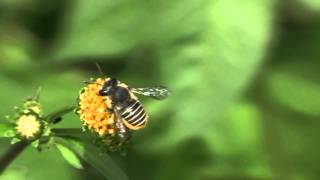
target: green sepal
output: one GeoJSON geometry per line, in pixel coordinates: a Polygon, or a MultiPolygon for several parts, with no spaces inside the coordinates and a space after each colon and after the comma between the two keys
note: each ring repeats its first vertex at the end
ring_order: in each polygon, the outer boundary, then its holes
{"type": "Polygon", "coordinates": [[[12,138],[10,143],[13,144],[15,144],[21,141],[21,139],[15,137],[13,138],[12,138]]]}
{"type": "Polygon", "coordinates": [[[32,147],[37,148],[38,150],[40,143],[40,141],[38,140],[36,140],[31,143],[32,147]]]}

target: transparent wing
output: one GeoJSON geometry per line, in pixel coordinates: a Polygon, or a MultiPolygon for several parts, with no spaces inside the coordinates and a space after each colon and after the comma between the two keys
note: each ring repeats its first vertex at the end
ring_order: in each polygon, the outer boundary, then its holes
{"type": "Polygon", "coordinates": [[[151,97],[158,100],[162,100],[169,96],[171,93],[166,87],[162,86],[153,86],[155,87],[138,88],[130,88],[131,92],[138,94],[140,94],[146,96],[151,97]]]}

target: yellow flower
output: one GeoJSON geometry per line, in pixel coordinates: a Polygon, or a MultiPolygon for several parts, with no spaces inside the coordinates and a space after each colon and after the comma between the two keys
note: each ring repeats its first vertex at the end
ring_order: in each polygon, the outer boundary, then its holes
{"type": "Polygon", "coordinates": [[[80,115],[81,120],[82,119],[85,126],[99,134],[102,137],[108,135],[115,135],[116,131],[115,124],[115,117],[114,113],[107,111],[112,107],[111,103],[111,99],[108,97],[99,95],[99,91],[100,91],[106,79],[98,78],[94,82],[90,83],[87,87],[84,87],[79,97],[79,110],[77,111],[80,115]]]}
{"type": "Polygon", "coordinates": [[[30,115],[22,115],[16,122],[16,127],[17,133],[21,135],[23,137],[29,139],[35,137],[39,132],[40,134],[41,126],[40,122],[37,117],[37,116],[29,114],[30,115]]]}

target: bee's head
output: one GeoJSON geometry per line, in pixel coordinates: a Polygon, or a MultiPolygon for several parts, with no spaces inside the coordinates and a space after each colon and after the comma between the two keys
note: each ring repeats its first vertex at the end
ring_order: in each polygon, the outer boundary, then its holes
{"type": "Polygon", "coordinates": [[[100,95],[102,96],[106,96],[110,95],[113,90],[114,90],[118,83],[118,80],[114,78],[110,78],[109,80],[105,82],[102,88],[99,92],[100,95]]]}

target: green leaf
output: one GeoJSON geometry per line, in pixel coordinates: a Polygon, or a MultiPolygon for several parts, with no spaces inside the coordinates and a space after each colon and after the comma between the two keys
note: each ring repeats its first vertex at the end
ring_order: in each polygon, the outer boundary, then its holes
{"type": "Polygon", "coordinates": [[[57,138],[56,141],[60,144],[66,147],[74,152],[93,167],[99,171],[102,175],[108,179],[117,180],[128,180],[128,178],[124,172],[116,165],[108,154],[101,152],[101,149],[98,148],[92,145],[92,144],[80,142],[79,140],[68,138],[57,138]]]}
{"type": "MultiPolygon", "coordinates": [[[[225,1],[214,1],[210,4],[206,4],[202,7],[205,14],[206,23],[202,24],[201,21],[188,21],[188,19],[196,19],[197,14],[190,13],[187,20],[190,27],[198,26],[202,25],[201,33],[194,35],[191,40],[172,47],[164,48],[160,51],[159,64],[161,68],[161,74],[167,86],[172,90],[172,94],[166,101],[160,102],[152,102],[151,106],[156,106],[151,113],[152,120],[149,124],[150,134],[154,131],[152,126],[166,126],[167,132],[163,135],[150,138],[147,144],[140,149],[150,148],[157,149],[160,151],[169,146],[175,145],[182,141],[192,137],[202,137],[206,139],[213,151],[217,148],[216,144],[215,137],[219,136],[216,125],[222,118],[227,109],[234,103],[248,86],[251,81],[264,57],[265,50],[269,41],[269,36],[272,26],[271,22],[273,6],[273,1],[268,0],[258,1],[249,1],[251,0],[239,1],[227,0],[225,1]]],[[[174,31],[179,30],[178,26],[174,31]]]]}
{"type": "Polygon", "coordinates": [[[13,167],[15,168],[10,168],[7,170],[2,173],[4,174],[1,174],[0,179],[1,180],[6,180],[10,179],[15,180],[26,180],[30,179],[27,174],[26,169],[22,167],[13,167]]]}
{"type": "Polygon", "coordinates": [[[75,153],[67,147],[63,145],[59,144],[56,144],[57,149],[61,152],[62,155],[69,164],[78,169],[83,169],[83,166],[82,166],[80,161],[75,153]]]}
{"type": "Polygon", "coordinates": [[[312,80],[301,77],[288,72],[284,72],[282,68],[282,70],[272,72],[272,73],[268,80],[269,93],[279,102],[283,105],[292,109],[299,112],[304,113],[315,116],[320,116],[320,85],[312,80]]]}
{"type": "Polygon", "coordinates": [[[318,0],[299,0],[302,4],[303,2],[303,4],[311,9],[316,10],[320,10],[320,1],[318,0]]]}
{"type": "Polygon", "coordinates": [[[287,30],[284,32],[286,35],[283,42],[273,56],[272,59],[275,59],[277,63],[271,65],[264,75],[266,80],[265,89],[269,95],[269,100],[276,100],[281,106],[300,113],[313,116],[320,116],[320,85],[319,70],[320,64],[319,59],[320,53],[317,47],[320,40],[320,23],[319,19],[314,19],[300,28],[287,30]],[[298,41],[301,43],[293,43],[298,41]]]}
{"type": "Polygon", "coordinates": [[[134,27],[141,19],[145,14],[141,5],[141,1],[90,1],[86,2],[78,0],[72,4],[73,6],[67,14],[65,21],[66,27],[61,35],[59,43],[55,52],[53,52],[53,58],[57,60],[62,60],[67,58],[80,57],[112,55],[128,52],[127,51],[137,45],[139,41],[142,41],[141,32],[142,27],[133,29],[128,29],[128,27],[134,27]]]}
{"type": "Polygon", "coordinates": [[[35,148],[39,148],[40,143],[39,139],[37,140],[32,142],[31,145],[35,148]]]}
{"type": "Polygon", "coordinates": [[[0,123],[0,137],[11,137],[15,136],[14,126],[12,124],[6,123],[0,123]]]}
{"type": "Polygon", "coordinates": [[[13,138],[10,143],[13,144],[15,144],[21,141],[21,139],[17,138],[13,138]]]}

